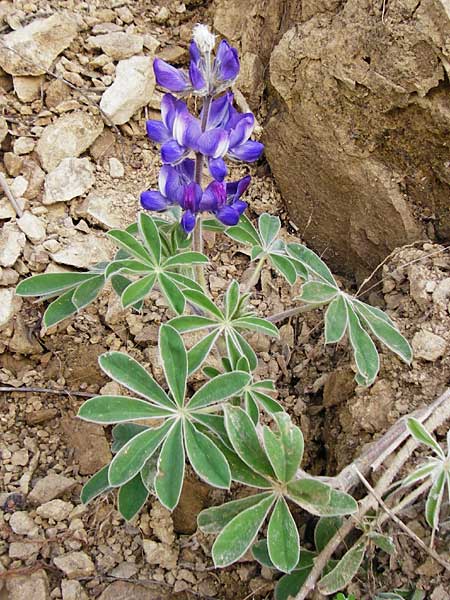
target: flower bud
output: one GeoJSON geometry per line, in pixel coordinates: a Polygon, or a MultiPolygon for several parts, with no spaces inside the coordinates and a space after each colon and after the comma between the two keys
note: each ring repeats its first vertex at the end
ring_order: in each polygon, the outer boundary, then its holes
{"type": "Polygon", "coordinates": [[[214,48],[215,44],[215,35],[210,32],[208,26],[201,24],[197,24],[193,30],[193,39],[197,45],[199,49],[202,54],[207,54],[211,53],[214,48]]]}

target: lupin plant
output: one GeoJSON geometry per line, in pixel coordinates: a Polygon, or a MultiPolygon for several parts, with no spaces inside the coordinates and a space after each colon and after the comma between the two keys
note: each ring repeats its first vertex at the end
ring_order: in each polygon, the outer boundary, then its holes
{"type": "MultiPolygon", "coordinates": [[[[108,235],[119,247],[112,261],[96,265],[90,271],[40,274],[20,282],[17,294],[52,300],[44,315],[44,326],[52,327],[94,301],[109,280],[125,308],[142,313],[151,291],[157,291],[165,300],[173,316],[161,326],[158,347],[166,383],[160,385],[144,367],[126,353],[112,352],[100,356],[99,363],[105,374],[127,389],[131,395],[99,395],[87,401],[80,409],[79,418],[104,425],[113,425],[113,459],[84,486],[81,497],[85,504],[106,490],[118,489],[118,510],[127,521],[136,516],[151,495],[172,511],[176,507],[182,491],[186,460],[200,478],[213,487],[229,489],[234,481],[255,489],[255,494],[201,512],[198,526],[206,532],[218,534],[211,553],[216,566],[226,566],[238,560],[253,546],[255,557],[261,556],[261,542],[270,566],[291,575],[283,586],[302,580],[304,568],[312,566],[311,553],[302,548],[294,512],[303,511],[329,520],[357,511],[357,503],[350,495],[299,469],[303,453],[303,435],[279,402],[273,399],[274,381],[257,378],[258,358],[245,334],[251,331],[277,338],[278,327],[252,310],[247,302],[263,268],[274,268],[291,286],[301,280],[300,305],[325,306],[325,343],[338,343],[347,333],[355,358],[357,383],[370,386],[379,370],[379,355],[371,334],[409,363],[412,357],[410,346],[387,315],[342,291],[324,261],[301,243],[285,243],[280,237],[280,218],[263,213],[255,226],[246,215],[245,192],[251,182],[248,174],[237,181],[229,181],[226,160],[254,162],[262,155],[263,144],[250,139],[256,122],[253,113],[240,114],[234,106],[231,88],[239,73],[238,51],[222,40],[215,54],[216,37],[203,25],[196,25],[191,45],[189,70],[178,69],[157,58],[153,63],[157,84],[167,91],[161,102],[161,120],[147,120],[147,137],[162,146],[158,189],[143,191],[137,222],[124,230],[109,230],[108,235]],[[248,247],[255,269],[245,287],[233,280],[218,305],[210,295],[203,269],[209,261],[203,250],[203,228],[219,232],[248,247]],[[184,99],[188,94],[203,100],[199,115],[193,115],[184,99]],[[199,340],[187,349],[182,333],[199,332],[199,340]],[[202,369],[205,384],[198,388],[188,378],[202,369]],[[209,364],[213,354],[219,355],[222,368],[209,364]],[[267,522],[266,540],[254,543],[267,522]]],[[[324,584],[323,589],[333,595],[340,587],[324,584]]]]}

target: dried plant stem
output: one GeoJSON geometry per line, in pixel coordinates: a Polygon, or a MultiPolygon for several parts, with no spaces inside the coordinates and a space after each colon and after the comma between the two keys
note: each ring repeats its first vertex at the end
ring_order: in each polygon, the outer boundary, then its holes
{"type": "Polygon", "coordinates": [[[310,304],[304,305],[283,311],[275,314],[266,318],[273,323],[279,322],[291,317],[297,316],[297,315],[310,312],[324,305],[321,303],[319,304],[310,304]]]}
{"type": "Polygon", "coordinates": [[[23,217],[23,211],[18,202],[13,195],[9,187],[5,178],[0,171],[0,185],[9,201],[13,207],[18,217],[23,217]]]}
{"type": "Polygon", "coordinates": [[[258,283],[262,269],[267,258],[268,257],[264,254],[259,260],[254,270],[249,279],[242,289],[242,293],[247,293],[258,283]]]}
{"type": "MultiPolygon", "coordinates": [[[[295,596],[295,600],[305,600],[311,591],[315,589],[317,581],[321,575],[328,561],[350,532],[360,523],[367,512],[375,508],[378,503],[372,494],[365,497],[361,502],[357,513],[348,518],[315,560],[314,565],[299,593],[295,596]]],[[[389,467],[380,478],[374,489],[375,493],[380,497],[385,493],[400,470],[419,444],[414,438],[410,438],[397,454],[389,467]]],[[[432,432],[440,425],[450,418],[450,388],[436,400],[435,405],[440,402],[438,411],[434,410],[424,423],[428,431],[432,432]]],[[[361,473],[362,469],[358,466],[358,461],[356,461],[346,469],[353,468],[355,475],[359,479],[358,472],[361,473]]]]}
{"type": "Polygon", "coordinates": [[[96,394],[89,393],[77,391],[72,391],[64,389],[62,390],[58,390],[49,388],[31,387],[24,387],[2,386],[0,389],[0,393],[9,393],[13,392],[26,393],[38,393],[58,395],[73,396],[81,397],[86,398],[93,398],[96,394]]]}
{"type": "Polygon", "coordinates": [[[378,504],[390,518],[395,523],[423,550],[431,557],[448,571],[450,571],[450,564],[442,558],[440,556],[433,548],[429,547],[389,508],[363,475],[359,472],[357,468],[355,467],[356,472],[361,481],[369,492],[374,498],[378,504]]]}

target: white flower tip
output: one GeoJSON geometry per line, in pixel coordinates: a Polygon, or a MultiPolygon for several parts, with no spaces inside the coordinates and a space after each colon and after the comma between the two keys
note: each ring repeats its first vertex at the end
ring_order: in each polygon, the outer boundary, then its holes
{"type": "Polygon", "coordinates": [[[216,36],[210,32],[208,26],[203,24],[197,24],[193,30],[193,38],[199,48],[200,52],[205,53],[210,53],[214,49],[216,36]]]}

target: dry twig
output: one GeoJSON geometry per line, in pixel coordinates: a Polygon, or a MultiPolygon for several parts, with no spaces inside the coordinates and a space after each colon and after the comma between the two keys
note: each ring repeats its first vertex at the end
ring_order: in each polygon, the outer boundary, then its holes
{"type": "Polygon", "coordinates": [[[66,389],[60,390],[48,388],[32,387],[24,387],[2,386],[0,389],[0,393],[16,392],[27,393],[41,393],[57,395],[75,396],[79,397],[88,398],[92,398],[97,394],[93,394],[84,392],[67,390],[66,389]]]}
{"type": "Polygon", "coordinates": [[[16,200],[9,187],[4,175],[0,171],[0,185],[4,192],[7,198],[13,207],[18,217],[23,217],[23,211],[17,200],[16,200]]]}

